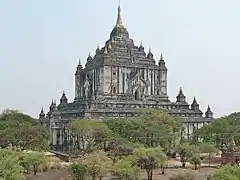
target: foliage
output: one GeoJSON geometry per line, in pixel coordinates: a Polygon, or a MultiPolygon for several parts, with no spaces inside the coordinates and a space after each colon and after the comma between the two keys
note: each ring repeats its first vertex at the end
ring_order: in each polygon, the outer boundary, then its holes
{"type": "Polygon", "coordinates": [[[87,119],[83,119],[79,120],[75,120],[70,122],[69,127],[71,129],[73,138],[74,139],[74,147],[76,147],[78,151],[74,153],[81,153],[84,155],[87,153],[91,153],[94,149],[99,148],[103,148],[107,141],[110,136],[111,131],[108,129],[107,125],[100,121],[91,121],[87,119]]]}
{"type": "Polygon", "coordinates": [[[197,166],[200,166],[201,164],[201,160],[199,156],[199,155],[196,154],[192,156],[189,160],[190,163],[194,165],[194,169],[197,170],[197,166]]]}
{"type": "Polygon", "coordinates": [[[87,173],[91,176],[93,180],[97,178],[97,177],[101,179],[102,178],[110,173],[112,169],[112,162],[110,158],[109,158],[105,152],[101,151],[96,151],[89,154],[87,154],[85,159],[84,164],[86,165],[87,173]]]}
{"type": "Polygon", "coordinates": [[[84,180],[86,175],[87,170],[85,165],[83,164],[77,163],[73,163],[75,164],[70,165],[69,170],[72,176],[72,180],[84,180]]]}
{"type": "Polygon", "coordinates": [[[210,166],[211,155],[214,153],[215,153],[219,150],[212,144],[208,143],[201,143],[199,146],[199,151],[202,153],[208,153],[208,157],[209,165],[210,166]]]}
{"type": "Polygon", "coordinates": [[[216,170],[215,171],[212,176],[213,180],[240,180],[240,174],[239,167],[235,166],[234,166],[227,165],[223,166],[216,170]]]}
{"type": "Polygon", "coordinates": [[[48,162],[48,158],[42,153],[36,152],[29,153],[19,152],[9,149],[0,149],[0,178],[2,178],[10,180],[20,180],[24,179],[24,171],[29,172],[31,168],[33,169],[34,173],[35,174],[36,174],[38,167],[47,163],[48,162]]]}
{"type": "Polygon", "coordinates": [[[217,149],[224,150],[224,148],[228,148],[232,138],[234,138],[236,145],[240,145],[240,113],[233,113],[228,116],[222,117],[213,121],[211,124],[205,125],[201,128],[197,130],[196,131],[194,135],[201,139],[204,142],[210,143],[216,145],[217,149]]]}
{"type": "Polygon", "coordinates": [[[134,145],[125,140],[121,138],[115,137],[115,138],[109,141],[107,147],[107,153],[109,157],[113,160],[113,164],[116,163],[117,160],[122,159],[122,157],[130,155],[134,154],[133,153],[134,145]]]}
{"type": "Polygon", "coordinates": [[[17,155],[17,153],[10,150],[8,150],[0,149],[0,179],[11,180],[23,180],[24,178],[24,177],[23,173],[24,169],[20,164],[19,158],[17,155]]]}
{"type": "Polygon", "coordinates": [[[33,171],[35,176],[37,174],[39,166],[42,165],[46,165],[49,161],[49,160],[45,155],[44,153],[38,152],[28,152],[30,153],[25,153],[21,155],[21,164],[28,172],[31,168],[33,171]]]}
{"type": "Polygon", "coordinates": [[[152,180],[153,172],[153,170],[159,167],[163,166],[164,162],[167,160],[166,154],[162,151],[162,148],[158,147],[154,147],[156,148],[143,148],[135,149],[134,152],[134,156],[136,165],[142,169],[146,170],[148,180],[152,180]]]}
{"type": "Polygon", "coordinates": [[[19,147],[23,150],[25,149],[38,150],[45,150],[49,148],[48,144],[49,134],[48,130],[41,125],[37,120],[25,114],[21,113],[17,111],[9,110],[5,110],[0,116],[0,147],[4,148],[10,145],[14,146],[19,147]]]}
{"type": "Polygon", "coordinates": [[[170,180],[195,180],[195,178],[192,172],[187,171],[180,173],[176,174],[171,177],[170,176],[170,180]]]}
{"type": "Polygon", "coordinates": [[[113,174],[122,180],[138,180],[140,176],[140,168],[137,167],[133,165],[133,157],[129,156],[130,157],[125,157],[125,158],[120,160],[116,163],[114,167],[113,174]]]}
{"type": "Polygon", "coordinates": [[[215,153],[219,150],[212,144],[208,143],[201,143],[199,146],[199,151],[202,153],[215,153]]]}
{"type": "Polygon", "coordinates": [[[174,117],[170,116],[167,112],[163,112],[153,109],[141,109],[138,114],[140,116],[133,118],[128,118],[110,119],[104,121],[107,125],[113,132],[117,134],[131,142],[143,144],[146,147],[155,147],[159,146],[163,147],[165,152],[172,150],[175,145],[180,129],[180,120],[174,117]]]}
{"type": "Polygon", "coordinates": [[[199,150],[198,149],[195,145],[191,145],[190,143],[181,143],[177,145],[177,149],[176,149],[179,154],[179,155],[181,159],[182,167],[185,167],[186,166],[186,162],[192,157],[196,154],[197,154],[199,150]]]}
{"type": "Polygon", "coordinates": [[[108,119],[103,122],[110,128],[108,129],[110,129],[116,134],[120,135],[122,138],[126,139],[131,142],[135,143],[139,142],[141,137],[143,136],[143,132],[141,130],[140,132],[141,124],[141,123],[134,118],[122,118],[116,119],[118,118],[111,118],[113,119],[108,119]]]}

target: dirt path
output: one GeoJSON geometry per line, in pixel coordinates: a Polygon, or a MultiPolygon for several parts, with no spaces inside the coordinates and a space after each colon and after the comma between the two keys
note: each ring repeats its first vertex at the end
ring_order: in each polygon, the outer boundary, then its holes
{"type": "MultiPolygon", "coordinates": [[[[70,176],[69,178],[68,175],[68,174],[66,170],[63,170],[59,171],[52,171],[45,173],[38,173],[37,176],[33,176],[33,175],[27,178],[29,179],[26,180],[71,180],[70,176]]],[[[174,174],[178,174],[185,171],[184,169],[166,169],[164,175],[162,175],[160,170],[155,170],[154,172],[154,176],[153,180],[160,180],[158,179],[165,180],[169,180],[170,177],[174,174]]],[[[212,174],[212,173],[214,169],[210,168],[203,168],[201,169],[193,172],[190,168],[188,171],[192,171],[193,174],[195,175],[197,180],[204,180],[206,179],[208,175],[212,174]]],[[[145,173],[143,171],[143,177],[145,177],[145,173]]]]}
{"type": "Polygon", "coordinates": [[[68,177],[68,172],[65,170],[63,169],[59,171],[51,171],[44,173],[38,173],[35,177],[34,175],[30,175],[27,179],[28,180],[70,180],[72,179],[68,177]]]}

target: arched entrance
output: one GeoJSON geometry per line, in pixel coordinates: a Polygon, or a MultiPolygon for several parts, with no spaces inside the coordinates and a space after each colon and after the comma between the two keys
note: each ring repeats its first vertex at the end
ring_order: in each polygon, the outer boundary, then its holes
{"type": "Polygon", "coordinates": [[[140,98],[140,94],[138,90],[136,90],[134,94],[135,98],[135,100],[139,100],[140,98]]]}

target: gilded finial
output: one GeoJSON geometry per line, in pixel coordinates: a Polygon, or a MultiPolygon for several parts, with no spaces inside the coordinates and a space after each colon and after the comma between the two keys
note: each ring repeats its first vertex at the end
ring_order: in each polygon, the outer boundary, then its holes
{"type": "Polygon", "coordinates": [[[41,112],[39,113],[43,114],[44,112],[43,106],[42,105],[41,112]]]}
{"type": "Polygon", "coordinates": [[[180,93],[183,93],[182,87],[180,87],[180,93]]]}
{"type": "Polygon", "coordinates": [[[79,58],[78,66],[81,66],[81,59],[79,58]]]}
{"type": "Polygon", "coordinates": [[[161,52],[160,60],[163,60],[163,54],[161,52]]]}
{"type": "Polygon", "coordinates": [[[121,27],[123,26],[123,24],[121,16],[121,11],[120,2],[119,0],[118,11],[117,17],[116,26],[121,27]]]}
{"type": "Polygon", "coordinates": [[[151,46],[149,49],[149,53],[151,53],[151,46]]]}

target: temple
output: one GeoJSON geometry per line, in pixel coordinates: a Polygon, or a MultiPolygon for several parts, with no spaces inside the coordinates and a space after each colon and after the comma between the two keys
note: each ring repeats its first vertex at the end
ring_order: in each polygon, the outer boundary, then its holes
{"type": "Polygon", "coordinates": [[[75,97],[73,102],[69,102],[65,92],[63,92],[58,105],[55,100],[52,102],[46,115],[42,109],[39,115],[39,120],[52,131],[52,145],[58,145],[66,142],[67,138],[64,133],[68,122],[74,119],[83,118],[97,119],[107,117],[129,117],[134,116],[139,108],[153,108],[161,110],[167,110],[171,116],[175,116],[182,117],[183,121],[182,126],[182,137],[189,138],[194,129],[202,127],[206,123],[210,123],[213,119],[213,113],[209,105],[204,116],[199,107],[196,97],[194,97],[192,103],[188,104],[182,88],[181,87],[175,101],[171,102],[168,97],[167,80],[168,71],[165,60],[162,54],[158,61],[156,60],[150,48],[147,53],[142,43],[139,46],[135,45],[133,39],[130,38],[129,33],[122,20],[120,5],[118,9],[116,24],[110,34],[109,38],[101,48],[98,46],[93,56],[89,54],[84,68],[80,59],[78,63],[75,74],[75,97]]]}

